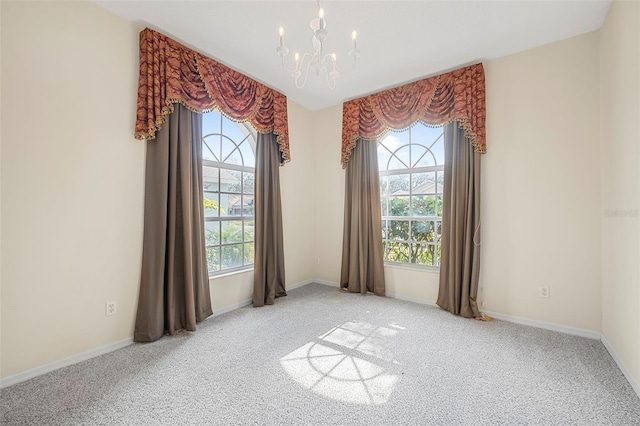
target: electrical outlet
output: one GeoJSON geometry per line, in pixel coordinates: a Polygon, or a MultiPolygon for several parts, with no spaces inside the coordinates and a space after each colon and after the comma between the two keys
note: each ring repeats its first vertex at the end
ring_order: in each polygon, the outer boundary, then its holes
{"type": "Polygon", "coordinates": [[[105,316],[111,316],[116,314],[117,312],[117,306],[115,301],[111,301],[113,302],[106,302],[105,305],[105,316]]]}
{"type": "Polygon", "coordinates": [[[320,259],[321,258],[317,257],[316,262],[317,265],[321,264],[320,263],[320,259]]]}
{"type": "Polygon", "coordinates": [[[549,287],[539,287],[539,297],[542,298],[549,298],[550,296],[550,291],[549,287]]]}

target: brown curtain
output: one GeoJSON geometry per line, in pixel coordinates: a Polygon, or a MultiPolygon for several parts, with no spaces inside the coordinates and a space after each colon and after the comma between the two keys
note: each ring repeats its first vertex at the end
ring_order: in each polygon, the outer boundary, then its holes
{"type": "Polygon", "coordinates": [[[253,307],[260,307],[266,305],[272,305],[277,297],[286,296],[284,258],[282,215],[279,170],[282,155],[277,140],[277,136],[273,133],[267,134],[258,134],[256,151],[255,184],[255,243],[254,278],[253,307]]]}
{"type": "Polygon", "coordinates": [[[345,197],[345,205],[341,277],[341,287],[350,292],[373,293],[381,296],[385,296],[385,286],[382,239],[379,175],[377,160],[377,141],[362,139],[354,148],[349,162],[346,168],[345,197]]]}
{"type": "Polygon", "coordinates": [[[205,251],[203,214],[202,145],[202,118],[200,114],[193,113],[181,105],[176,105],[175,111],[167,117],[167,121],[157,133],[156,140],[147,141],[143,254],[141,280],[137,314],[133,339],[138,342],[149,342],[158,339],[166,332],[172,334],[181,329],[195,331],[197,323],[212,315],[205,251]]]}
{"type": "Polygon", "coordinates": [[[466,317],[482,318],[477,302],[480,260],[480,188],[481,154],[475,151],[463,129],[456,121],[445,126],[444,133],[445,153],[441,260],[437,304],[442,308],[454,314],[466,317]]]}

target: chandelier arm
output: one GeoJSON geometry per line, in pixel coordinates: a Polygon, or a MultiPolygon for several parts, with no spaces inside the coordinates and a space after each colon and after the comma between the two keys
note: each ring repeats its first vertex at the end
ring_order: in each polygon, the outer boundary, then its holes
{"type": "Polygon", "coordinates": [[[304,67],[304,63],[306,58],[310,59],[307,62],[306,68],[304,73],[304,79],[301,85],[298,84],[299,79],[300,75],[296,76],[294,82],[297,89],[303,88],[306,84],[309,72],[309,68],[311,63],[311,56],[308,52],[303,55],[303,56],[300,62],[300,68],[304,67]]]}
{"type": "Polygon", "coordinates": [[[330,80],[329,74],[325,69],[325,74],[328,86],[332,91],[335,87],[336,83],[336,79],[335,78],[331,78],[330,80]]]}
{"type": "Polygon", "coordinates": [[[281,61],[283,69],[290,74],[294,74],[296,70],[295,69],[295,68],[290,70],[290,69],[287,68],[285,62],[285,56],[281,56],[281,61]]]}

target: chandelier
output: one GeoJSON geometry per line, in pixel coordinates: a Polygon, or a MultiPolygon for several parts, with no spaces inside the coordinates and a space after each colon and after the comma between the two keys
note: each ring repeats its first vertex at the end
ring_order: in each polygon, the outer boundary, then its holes
{"type": "MultiPolygon", "coordinates": [[[[314,71],[317,77],[324,71],[328,85],[331,89],[335,88],[336,80],[340,74],[337,67],[337,57],[335,53],[325,53],[323,47],[324,42],[328,35],[326,21],[324,17],[324,9],[320,7],[318,0],[317,5],[317,16],[310,21],[310,27],[313,33],[312,39],[313,53],[305,53],[301,56],[297,51],[294,55],[294,64],[292,69],[288,68],[285,63],[285,57],[289,54],[289,50],[285,44],[283,27],[279,26],[279,45],[276,50],[281,59],[283,68],[294,78],[295,86],[299,89],[305,86],[310,68],[314,71]]],[[[354,29],[352,33],[352,47],[347,54],[353,61],[354,68],[360,52],[357,46],[357,33],[354,29]]]]}

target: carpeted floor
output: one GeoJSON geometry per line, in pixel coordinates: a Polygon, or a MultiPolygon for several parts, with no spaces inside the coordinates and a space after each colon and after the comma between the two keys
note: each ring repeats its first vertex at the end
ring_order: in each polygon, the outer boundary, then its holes
{"type": "Polygon", "coordinates": [[[499,321],[483,322],[458,318],[437,308],[377,296],[341,293],[337,288],[314,284],[295,289],[271,307],[241,309],[202,322],[197,332],[165,337],[152,344],[137,344],[33,379],[1,390],[0,419],[5,425],[219,425],[242,424],[269,425],[338,424],[353,425],[640,425],[640,400],[599,341],[499,321]]]}

